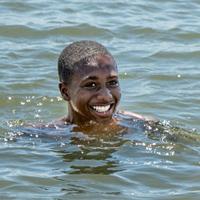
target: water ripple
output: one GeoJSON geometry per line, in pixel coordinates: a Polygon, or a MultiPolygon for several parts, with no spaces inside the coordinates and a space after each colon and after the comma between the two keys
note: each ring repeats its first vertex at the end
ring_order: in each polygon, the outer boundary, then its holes
{"type": "MultiPolygon", "coordinates": [[[[199,111],[200,81],[199,64],[200,52],[199,41],[200,1],[172,0],[165,1],[161,0],[151,1],[138,0],[112,1],[71,1],[53,0],[49,1],[33,0],[24,1],[20,0],[1,0],[0,13],[1,17],[0,24],[0,52],[1,56],[0,65],[0,144],[0,187],[1,199],[113,199],[175,199],[199,199],[199,184],[200,180],[199,171],[200,162],[199,157],[199,138],[200,122],[199,111]],[[45,123],[65,115],[67,111],[66,102],[61,99],[58,89],[57,64],[58,55],[65,46],[73,41],[82,39],[90,39],[98,41],[106,46],[116,58],[119,68],[122,97],[120,108],[148,115],[155,115],[166,127],[165,134],[161,134],[150,126],[147,133],[134,131],[119,137],[105,138],[96,137],[89,138],[80,133],[72,134],[71,129],[63,129],[58,127],[54,130],[48,128],[44,130],[34,128],[21,132],[17,128],[27,123],[45,123]],[[169,134],[171,128],[176,137],[169,134]]],[[[131,120],[127,125],[131,127],[131,120]]]]}
{"type": "Polygon", "coordinates": [[[0,35],[6,37],[11,37],[9,38],[17,37],[22,38],[26,37],[27,39],[30,38],[41,38],[49,36],[49,37],[66,35],[67,36],[84,36],[84,35],[88,37],[91,36],[96,36],[94,37],[101,36],[109,34],[107,35],[113,35],[111,34],[113,33],[108,30],[89,25],[90,24],[81,24],[77,26],[71,26],[57,28],[46,30],[41,30],[22,25],[16,25],[0,26],[0,35]]]}

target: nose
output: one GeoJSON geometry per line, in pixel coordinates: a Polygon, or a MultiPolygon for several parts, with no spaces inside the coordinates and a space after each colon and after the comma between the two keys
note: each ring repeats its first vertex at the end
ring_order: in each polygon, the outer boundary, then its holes
{"type": "Polygon", "coordinates": [[[103,103],[108,103],[113,100],[111,92],[108,88],[104,87],[100,89],[97,95],[97,100],[102,102],[103,103]]]}

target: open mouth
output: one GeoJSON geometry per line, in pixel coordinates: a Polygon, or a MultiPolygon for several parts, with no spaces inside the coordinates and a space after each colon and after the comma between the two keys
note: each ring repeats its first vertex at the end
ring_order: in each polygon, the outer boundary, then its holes
{"type": "Polygon", "coordinates": [[[115,104],[110,104],[108,105],[99,105],[91,106],[89,107],[93,109],[92,110],[100,114],[105,114],[109,112],[113,106],[115,104]]]}
{"type": "Polygon", "coordinates": [[[92,109],[100,113],[105,112],[106,112],[110,109],[111,105],[108,105],[104,106],[92,106],[92,109]]]}

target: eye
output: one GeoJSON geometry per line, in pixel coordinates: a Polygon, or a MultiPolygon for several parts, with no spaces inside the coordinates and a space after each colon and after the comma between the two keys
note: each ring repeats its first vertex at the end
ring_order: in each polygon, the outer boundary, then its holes
{"type": "Polygon", "coordinates": [[[118,87],[119,85],[119,84],[118,80],[112,80],[108,82],[109,86],[114,87],[118,87]]]}
{"type": "Polygon", "coordinates": [[[90,82],[86,83],[83,87],[89,89],[93,89],[97,87],[97,84],[94,82],[90,82]]]}

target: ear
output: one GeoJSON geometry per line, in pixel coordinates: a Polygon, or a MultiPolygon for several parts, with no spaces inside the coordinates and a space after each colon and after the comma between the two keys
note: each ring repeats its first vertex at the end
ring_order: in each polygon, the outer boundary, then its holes
{"type": "Polygon", "coordinates": [[[59,82],[59,89],[62,96],[64,100],[69,101],[70,99],[70,98],[67,85],[66,84],[61,82],[60,84],[59,82]]]}

